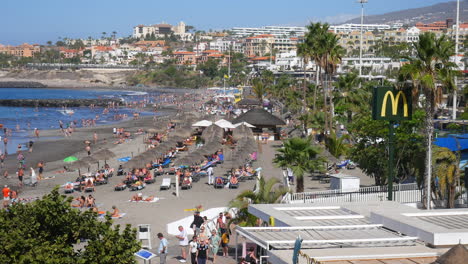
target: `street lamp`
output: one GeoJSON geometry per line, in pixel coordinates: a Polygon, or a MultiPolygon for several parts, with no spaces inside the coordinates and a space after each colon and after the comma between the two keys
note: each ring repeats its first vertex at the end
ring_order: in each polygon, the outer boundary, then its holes
{"type": "MultiPolygon", "coordinates": [[[[460,4],[460,0],[457,0],[456,22],[456,27],[455,46],[455,58],[454,62],[457,63],[459,48],[459,18],[460,4]]],[[[453,100],[452,119],[454,120],[456,119],[457,105],[457,97],[458,81],[456,75],[454,78],[454,83],[455,85],[453,95],[453,100]]],[[[458,64],[457,67],[458,69],[458,64]]]]}
{"type": "Polygon", "coordinates": [[[360,38],[360,43],[359,62],[359,74],[361,77],[362,73],[362,57],[363,39],[363,34],[364,10],[364,4],[368,2],[368,0],[358,0],[357,2],[361,4],[361,19],[360,38]]]}

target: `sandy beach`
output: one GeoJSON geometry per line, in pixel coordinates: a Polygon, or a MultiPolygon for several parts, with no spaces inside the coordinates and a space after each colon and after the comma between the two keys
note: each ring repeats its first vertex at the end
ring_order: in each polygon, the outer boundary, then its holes
{"type": "MultiPolygon", "coordinates": [[[[190,95],[198,102],[187,101],[179,106],[171,105],[166,105],[158,110],[164,118],[155,122],[151,116],[143,117],[137,120],[128,120],[117,124],[78,128],[71,137],[65,138],[59,130],[41,131],[41,137],[58,137],[52,140],[36,140],[33,153],[25,152],[27,173],[30,167],[37,168],[38,161],[46,161],[44,176],[50,178],[39,182],[36,187],[26,186],[20,190],[20,198],[40,197],[48,192],[57,185],[61,186],[68,182],[74,182],[78,175],[78,171],[63,172],[64,158],[72,155],[81,158],[87,156],[84,141],[88,140],[92,142],[94,131],[98,136],[98,144],[91,144],[91,153],[104,148],[108,149],[115,153],[116,157],[106,162],[116,170],[121,163],[117,159],[121,157],[135,156],[145,151],[146,147],[144,140],[145,134],[135,135],[138,129],[145,131],[150,128],[165,128],[170,120],[179,120],[185,118],[180,113],[195,113],[202,117],[196,106],[202,102],[209,99],[205,91],[199,90],[190,95]],[[113,144],[116,140],[112,134],[113,127],[121,127],[133,134],[133,138],[122,144],[113,144]]],[[[155,235],[159,232],[165,234],[170,243],[168,260],[168,264],[179,263],[176,258],[180,253],[175,236],[167,234],[167,224],[192,215],[193,211],[185,211],[200,205],[205,209],[221,207],[226,207],[231,200],[244,190],[252,190],[256,181],[241,182],[238,189],[215,189],[207,183],[206,177],[193,184],[193,188],[186,190],[180,190],[180,197],[175,197],[175,188],[161,191],[160,186],[163,178],[171,177],[174,182],[174,176],[166,175],[157,177],[155,183],[146,185],[146,188],[140,191],[144,196],[156,196],[159,200],[153,203],[139,202],[130,202],[131,197],[138,193],[127,190],[116,192],[113,187],[122,181],[123,177],[114,175],[106,185],[96,186],[96,191],[92,194],[96,199],[99,211],[112,211],[112,206],[116,206],[121,212],[126,214],[123,218],[115,220],[115,224],[130,224],[136,227],[140,224],[150,224],[152,231],[152,252],[156,253],[159,241],[155,235]]],[[[272,163],[277,148],[282,144],[278,141],[273,141],[260,146],[258,160],[254,165],[255,168],[262,167],[262,175],[267,180],[272,177],[282,180],[282,171],[272,163]]],[[[17,167],[16,154],[12,154],[5,162],[6,166],[10,173],[10,179],[0,178],[0,184],[7,184],[13,187],[17,187],[18,181],[14,172],[17,167]]],[[[305,182],[307,190],[315,190],[326,189],[329,185],[309,180],[305,182]]],[[[227,258],[219,256],[217,263],[235,263],[233,256],[234,237],[231,237],[231,255],[227,258]]],[[[228,170],[222,163],[214,169],[214,176],[221,176],[228,170]]],[[[226,157],[230,157],[232,150],[228,147],[222,147],[226,157]]],[[[68,195],[74,197],[88,194],[76,192],[68,195]]],[[[92,164],[91,171],[95,172],[98,164],[92,164]]],[[[363,184],[372,182],[368,177],[363,184]]],[[[25,178],[29,182],[29,172],[25,178]]],[[[59,191],[64,194],[64,187],[59,191]]],[[[182,96],[190,97],[183,92],[182,96]]],[[[195,147],[190,145],[190,151],[195,147]]],[[[83,168],[81,172],[87,172],[83,168]]]]}

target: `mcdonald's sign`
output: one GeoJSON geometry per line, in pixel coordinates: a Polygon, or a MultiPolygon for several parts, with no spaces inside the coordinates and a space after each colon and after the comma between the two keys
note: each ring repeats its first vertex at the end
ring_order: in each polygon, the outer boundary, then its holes
{"type": "Polygon", "coordinates": [[[412,103],[411,92],[409,89],[403,90],[397,90],[392,87],[374,87],[373,92],[373,109],[372,114],[374,120],[387,120],[391,121],[410,120],[412,116],[412,103]]]}

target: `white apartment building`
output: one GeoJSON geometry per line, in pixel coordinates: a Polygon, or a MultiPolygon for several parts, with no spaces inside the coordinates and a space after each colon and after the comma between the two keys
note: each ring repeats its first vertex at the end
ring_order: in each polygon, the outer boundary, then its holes
{"type": "Polygon", "coordinates": [[[298,27],[276,26],[266,26],[264,27],[255,28],[239,27],[235,27],[231,30],[235,36],[242,37],[252,36],[259,35],[263,35],[267,34],[277,36],[303,36],[307,31],[306,27],[298,27]]]}
{"type": "Polygon", "coordinates": [[[230,40],[217,39],[215,40],[210,42],[209,45],[209,49],[212,50],[217,50],[223,53],[228,52],[230,48],[232,52],[237,53],[244,53],[244,46],[242,42],[230,40]]]}
{"type": "MultiPolygon", "coordinates": [[[[360,31],[361,29],[361,24],[354,24],[348,23],[350,24],[345,24],[333,26],[330,26],[330,30],[332,30],[336,33],[341,32],[345,32],[360,31]]],[[[372,31],[376,30],[381,31],[388,30],[392,29],[392,26],[384,24],[364,24],[362,25],[363,31],[372,31]]]]}
{"type": "Polygon", "coordinates": [[[173,26],[166,23],[164,23],[153,25],[145,26],[147,25],[138,25],[134,27],[132,36],[139,39],[144,38],[149,35],[162,36],[165,34],[173,33],[176,35],[182,35],[182,36],[186,34],[186,24],[182,21],[177,24],[178,25],[173,26]]]}

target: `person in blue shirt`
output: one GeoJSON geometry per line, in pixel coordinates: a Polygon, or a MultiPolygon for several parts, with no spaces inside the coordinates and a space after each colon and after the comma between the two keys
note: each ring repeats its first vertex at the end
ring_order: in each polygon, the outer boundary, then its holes
{"type": "Polygon", "coordinates": [[[158,233],[157,236],[160,240],[159,248],[158,251],[160,258],[160,263],[162,264],[166,264],[167,251],[168,243],[167,239],[165,238],[164,237],[162,233],[158,233]]]}

